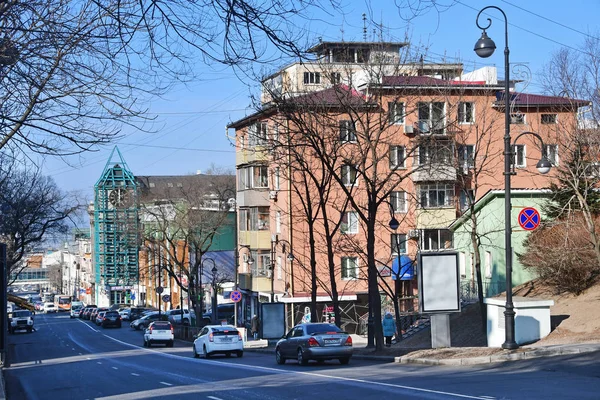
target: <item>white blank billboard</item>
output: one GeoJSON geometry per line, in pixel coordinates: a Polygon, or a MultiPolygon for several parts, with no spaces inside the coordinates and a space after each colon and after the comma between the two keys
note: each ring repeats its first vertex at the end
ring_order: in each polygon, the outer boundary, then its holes
{"type": "Polygon", "coordinates": [[[460,279],[458,265],[458,252],[435,252],[431,253],[419,253],[419,266],[418,270],[419,278],[419,300],[421,313],[439,313],[460,312],[460,306],[459,289],[460,279]]]}

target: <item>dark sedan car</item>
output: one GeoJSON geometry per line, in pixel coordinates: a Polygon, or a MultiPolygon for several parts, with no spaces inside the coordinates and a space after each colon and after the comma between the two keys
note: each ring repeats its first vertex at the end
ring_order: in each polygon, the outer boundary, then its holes
{"type": "Polygon", "coordinates": [[[121,317],[118,311],[106,311],[101,322],[101,326],[104,328],[110,327],[114,327],[121,328],[122,324],[122,322],[121,317]]]}
{"type": "Polygon", "coordinates": [[[284,364],[287,359],[297,359],[299,364],[306,365],[309,360],[316,360],[320,362],[333,359],[338,359],[341,364],[348,364],[353,352],[352,341],[351,336],[333,324],[325,323],[307,323],[305,324],[300,324],[291,329],[284,337],[277,342],[276,349],[276,360],[278,364],[284,364]]]}

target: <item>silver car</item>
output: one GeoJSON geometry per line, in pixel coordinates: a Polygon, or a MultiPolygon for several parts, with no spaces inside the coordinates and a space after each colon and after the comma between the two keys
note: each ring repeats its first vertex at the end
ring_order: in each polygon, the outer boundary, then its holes
{"type": "Polygon", "coordinates": [[[353,352],[352,339],[350,335],[333,324],[327,323],[307,323],[297,325],[278,341],[276,347],[276,360],[278,364],[284,364],[287,359],[297,359],[298,363],[305,366],[309,360],[315,360],[319,362],[324,362],[325,360],[338,359],[341,364],[348,364],[353,352]]]}

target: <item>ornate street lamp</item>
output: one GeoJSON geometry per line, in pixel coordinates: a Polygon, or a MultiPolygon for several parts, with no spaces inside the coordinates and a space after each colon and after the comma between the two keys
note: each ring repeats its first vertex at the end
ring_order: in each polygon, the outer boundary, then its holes
{"type": "MultiPolygon", "coordinates": [[[[505,24],[505,38],[504,61],[505,69],[504,92],[505,129],[504,142],[505,212],[505,248],[506,278],[506,302],[504,314],[505,318],[505,341],[502,345],[502,348],[510,350],[515,349],[519,347],[515,340],[515,316],[514,307],[512,299],[512,274],[511,213],[511,176],[514,172],[511,171],[511,159],[513,155],[511,143],[510,130],[510,97],[509,84],[510,80],[509,67],[508,26],[507,17],[503,10],[496,6],[487,6],[480,10],[476,18],[476,24],[478,28],[482,29],[482,37],[475,43],[474,50],[479,57],[485,58],[489,57],[494,53],[496,46],[493,40],[487,36],[486,30],[492,25],[492,20],[487,18],[488,24],[482,27],[479,23],[480,16],[485,10],[492,9],[496,9],[503,15],[505,24]]],[[[542,159],[537,163],[538,169],[541,173],[547,173],[550,168],[550,164],[544,155],[544,146],[542,141],[542,159]]],[[[520,135],[517,138],[524,134],[533,134],[541,140],[540,136],[532,132],[525,132],[520,135]]]]}

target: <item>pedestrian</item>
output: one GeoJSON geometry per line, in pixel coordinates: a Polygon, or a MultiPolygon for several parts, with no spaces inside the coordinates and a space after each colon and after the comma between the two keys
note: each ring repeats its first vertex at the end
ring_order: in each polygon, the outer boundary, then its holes
{"type": "Polygon", "coordinates": [[[252,335],[255,340],[258,339],[259,323],[259,322],[258,318],[256,314],[254,314],[251,320],[251,331],[252,335]]]}
{"type": "Polygon", "coordinates": [[[392,346],[391,345],[392,338],[394,335],[396,330],[396,326],[395,321],[391,313],[387,312],[382,322],[383,330],[383,334],[385,338],[385,345],[388,347],[392,346]]]}

